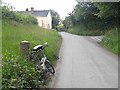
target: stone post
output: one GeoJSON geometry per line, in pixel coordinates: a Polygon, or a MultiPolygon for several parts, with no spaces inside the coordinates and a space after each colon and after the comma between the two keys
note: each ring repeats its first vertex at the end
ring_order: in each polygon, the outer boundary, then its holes
{"type": "Polygon", "coordinates": [[[20,47],[21,55],[26,56],[29,54],[30,43],[27,41],[21,41],[20,43],[20,47]]]}

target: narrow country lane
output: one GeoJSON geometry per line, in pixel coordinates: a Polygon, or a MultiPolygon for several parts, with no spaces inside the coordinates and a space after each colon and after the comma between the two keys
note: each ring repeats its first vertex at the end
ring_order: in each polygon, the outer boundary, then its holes
{"type": "Polygon", "coordinates": [[[61,32],[61,34],[63,38],[62,47],[61,45],[60,56],[59,54],[60,59],[58,61],[56,69],[56,73],[53,79],[49,84],[49,87],[52,88],[118,88],[118,59],[117,55],[115,55],[103,48],[99,45],[91,40],[94,40],[87,37],[79,36],[63,32],[61,32]]]}

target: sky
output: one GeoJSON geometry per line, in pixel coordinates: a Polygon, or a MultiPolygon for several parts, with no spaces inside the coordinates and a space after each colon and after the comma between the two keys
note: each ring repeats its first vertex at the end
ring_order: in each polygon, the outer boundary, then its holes
{"type": "Polygon", "coordinates": [[[47,10],[51,9],[57,11],[61,18],[62,19],[66,18],[64,17],[69,15],[67,14],[71,12],[72,12],[72,11],[74,7],[77,3],[75,0],[2,0],[2,2],[7,3],[11,5],[16,9],[14,10],[21,11],[25,11],[27,7],[30,11],[31,6],[32,7],[34,7],[34,10],[47,10]]]}

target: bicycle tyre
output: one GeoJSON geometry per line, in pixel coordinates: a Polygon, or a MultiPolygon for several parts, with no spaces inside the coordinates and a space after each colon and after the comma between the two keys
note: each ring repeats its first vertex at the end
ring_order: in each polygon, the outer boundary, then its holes
{"type": "Polygon", "coordinates": [[[48,71],[49,72],[52,74],[56,73],[55,72],[55,70],[53,66],[47,61],[46,60],[45,64],[48,71]]]}

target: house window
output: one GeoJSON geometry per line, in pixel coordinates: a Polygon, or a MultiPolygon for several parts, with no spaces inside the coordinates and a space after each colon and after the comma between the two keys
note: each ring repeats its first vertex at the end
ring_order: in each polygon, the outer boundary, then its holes
{"type": "Polygon", "coordinates": [[[48,24],[48,28],[50,28],[50,24],[48,24]]]}
{"type": "Polygon", "coordinates": [[[42,19],[42,27],[44,27],[44,24],[42,19]]]}

